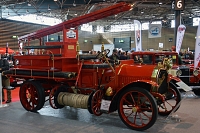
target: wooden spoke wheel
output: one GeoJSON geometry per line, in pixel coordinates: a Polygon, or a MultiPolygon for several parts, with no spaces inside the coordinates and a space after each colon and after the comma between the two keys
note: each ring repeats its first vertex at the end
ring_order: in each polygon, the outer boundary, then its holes
{"type": "Polygon", "coordinates": [[[93,114],[93,111],[91,107],[92,105],[92,101],[93,95],[95,91],[91,91],[93,92],[89,95],[88,104],[88,109],[89,113],[93,114]]]}
{"type": "Polygon", "coordinates": [[[45,101],[45,93],[44,89],[39,82],[33,81],[26,81],[21,85],[19,94],[20,100],[20,101],[22,105],[27,111],[36,112],[36,111],[41,109],[44,105],[45,101]]]}
{"type": "Polygon", "coordinates": [[[49,103],[52,108],[57,109],[59,108],[55,105],[54,99],[55,101],[55,96],[54,98],[55,93],[58,89],[59,86],[54,87],[50,92],[49,97],[49,103]]]}
{"type": "Polygon", "coordinates": [[[100,111],[101,104],[101,101],[103,97],[103,95],[104,95],[102,90],[97,90],[93,95],[91,103],[91,109],[94,115],[99,116],[103,113],[100,111]]]}
{"type": "Polygon", "coordinates": [[[158,100],[158,113],[163,116],[165,116],[169,115],[172,111],[176,112],[180,106],[179,102],[181,101],[181,95],[179,91],[174,85],[175,84],[170,83],[169,86],[170,84],[170,88],[169,88],[167,93],[164,94],[165,98],[166,99],[162,102],[160,104],[158,100]]]}
{"type": "Polygon", "coordinates": [[[67,86],[61,85],[62,86],[58,86],[52,89],[49,96],[49,102],[52,108],[56,109],[60,109],[64,107],[64,105],[61,105],[59,104],[57,99],[60,92],[67,92],[67,86]]]}
{"type": "Polygon", "coordinates": [[[134,130],[136,130],[140,131],[145,130],[153,126],[157,119],[158,113],[157,105],[154,97],[146,90],[142,88],[135,87],[131,87],[122,92],[119,98],[118,103],[118,113],[121,119],[126,126],[134,130]]]}

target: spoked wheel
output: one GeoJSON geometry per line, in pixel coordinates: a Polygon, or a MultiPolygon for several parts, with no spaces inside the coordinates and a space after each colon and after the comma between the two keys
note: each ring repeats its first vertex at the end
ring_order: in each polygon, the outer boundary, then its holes
{"type": "Polygon", "coordinates": [[[142,88],[132,87],[133,88],[129,88],[123,92],[122,93],[119,98],[118,105],[118,112],[121,119],[125,125],[134,130],[136,130],[140,131],[145,130],[149,128],[156,122],[158,114],[158,111],[156,102],[153,96],[146,90],[142,88]]]}
{"type": "Polygon", "coordinates": [[[164,100],[165,98],[164,102],[160,103],[159,102],[158,100],[158,113],[163,116],[165,116],[169,115],[172,111],[176,112],[180,106],[179,102],[181,101],[181,95],[179,91],[174,84],[170,82],[169,86],[171,87],[169,88],[167,93],[164,94],[165,97],[164,100]]]}
{"type": "Polygon", "coordinates": [[[61,105],[59,104],[57,99],[60,92],[67,92],[67,86],[63,85],[59,86],[53,89],[50,94],[52,95],[49,97],[49,101],[52,108],[59,109],[63,108],[64,106],[65,105],[61,105]]]}
{"type": "Polygon", "coordinates": [[[26,81],[21,85],[19,94],[20,100],[20,101],[22,105],[27,111],[36,112],[36,111],[41,109],[44,105],[45,101],[45,93],[44,89],[39,82],[33,81],[26,81]]]}
{"type": "Polygon", "coordinates": [[[93,95],[91,103],[91,109],[94,115],[99,116],[103,113],[100,111],[101,104],[101,101],[103,97],[103,91],[101,90],[97,90],[93,95]]]}
{"type": "Polygon", "coordinates": [[[57,91],[59,86],[55,86],[50,92],[49,97],[49,103],[52,108],[57,109],[59,108],[56,106],[54,101],[55,97],[54,98],[55,94],[56,90],[57,91]]]}

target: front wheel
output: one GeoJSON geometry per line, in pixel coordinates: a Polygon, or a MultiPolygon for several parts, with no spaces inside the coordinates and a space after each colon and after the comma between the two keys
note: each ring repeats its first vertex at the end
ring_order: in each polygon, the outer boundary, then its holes
{"type": "Polygon", "coordinates": [[[119,98],[118,105],[118,112],[121,119],[125,125],[134,130],[136,130],[140,131],[145,130],[153,126],[157,119],[158,113],[157,105],[155,100],[153,96],[146,90],[142,88],[135,87],[131,87],[124,91],[122,93],[119,98]]]}

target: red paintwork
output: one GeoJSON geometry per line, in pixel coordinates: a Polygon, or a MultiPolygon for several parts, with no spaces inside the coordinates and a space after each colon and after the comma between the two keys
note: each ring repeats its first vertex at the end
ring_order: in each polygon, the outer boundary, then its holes
{"type": "MultiPolygon", "coordinates": [[[[178,54],[176,52],[164,51],[140,51],[138,52],[132,52],[130,56],[133,60],[134,58],[134,56],[139,55],[142,57],[145,55],[151,55],[152,57],[152,61],[151,65],[157,65],[156,61],[155,63],[156,57],[156,56],[161,55],[166,55],[164,56],[172,55],[176,56],[176,60],[174,61],[173,62],[173,67],[171,68],[176,69],[180,67],[178,66],[182,66],[178,64],[178,54]]],[[[198,76],[195,76],[192,74],[194,69],[194,64],[190,64],[190,63],[194,62],[191,60],[183,60],[183,61],[187,62],[191,62],[188,64],[185,64],[185,65],[190,67],[190,74],[191,72],[190,78],[190,82],[191,84],[196,83],[197,83],[198,86],[200,82],[200,74],[198,76]]],[[[179,80],[181,79],[170,76],[170,78],[175,80],[177,81],[181,81],[179,80]]],[[[199,70],[199,74],[200,72],[200,70],[198,67],[197,69],[199,70]]],[[[148,63],[147,65],[149,65],[148,63]]]]}
{"type": "MultiPolygon", "coordinates": [[[[13,78],[21,78],[25,80],[20,89],[20,99],[24,108],[29,111],[36,111],[42,108],[44,104],[45,97],[49,96],[50,105],[55,109],[59,106],[53,103],[59,100],[53,98],[56,94],[54,96],[54,91],[63,92],[75,93],[74,88],[79,94],[83,94],[89,96],[92,94],[92,98],[87,101],[92,106],[88,106],[88,110],[97,115],[102,114],[99,110],[102,98],[108,98],[111,103],[107,113],[114,112],[112,111],[120,110],[122,114],[123,106],[118,107],[118,103],[128,105],[122,102],[132,100],[132,110],[129,106],[130,114],[131,117],[134,109],[136,114],[141,113],[142,115],[147,116],[150,123],[142,123],[142,126],[138,126],[135,122],[126,121],[127,118],[123,117],[124,121],[130,127],[137,130],[145,130],[153,125],[157,117],[157,105],[150,93],[154,96],[159,96],[155,98],[161,100],[160,104],[165,102],[164,95],[158,94],[158,77],[159,70],[153,65],[135,65],[133,59],[123,61],[118,65],[111,66],[111,65],[105,57],[105,51],[102,51],[102,55],[104,55],[101,59],[105,61],[105,63],[100,62],[95,62],[91,57],[93,55],[88,55],[91,59],[81,59],[83,55],[79,55],[79,45],[77,42],[78,37],[77,30],[69,31],[75,33],[71,36],[68,36],[69,28],[75,27],[81,24],[89,22],[125,11],[131,10],[131,5],[122,2],[89,14],[84,15],[51,27],[46,28],[24,36],[20,37],[18,41],[28,40],[28,45],[27,43],[25,49],[39,49],[36,53],[32,54],[28,52],[27,54],[14,56],[15,60],[20,62],[12,68],[7,75],[13,78]],[[41,37],[58,32],[63,30],[63,42],[47,42],[45,46],[41,46],[41,42],[36,46],[29,46],[29,40],[38,39],[41,41],[41,37]],[[111,87],[113,91],[111,96],[105,94],[105,93],[111,87]],[[70,73],[70,77],[63,77],[65,73],[70,73]],[[158,72],[151,76],[155,69],[158,70],[158,72]],[[153,113],[149,117],[144,113],[153,113]],[[133,105],[140,105],[136,109],[133,105]],[[144,101],[151,100],[149,104],[144,101]],[[43,88],[45,92],[45,96],[43,96],[43,88]],[[132,94],[137,101],[133,100],[132,94]],[[30,95],[25,93],[29,91],[30,95]],[[33,102],[34,106],[33,108],[31,102],[33,102]],[[45,48],[45,52],[41,50],[45,48]],[[61,87],[61,91],[59,91],[59,87],[61,87]],[[117,99],[121,97],[124,99],[117,99]],[[28,101],[31,96],[30,102],[28,101]],[[144,105],[149,107],[143,107],[144,105]],[[141,98],[141,101],[138,99],[141,98]]],[[[168,86],[164,86],[164,93],[168,91],[168,86]]],[[[164,74],[166,74],[166,70],[163,70],[164,74]]],[[[161,86],[160,90],[163,90],[161,86]]]]}

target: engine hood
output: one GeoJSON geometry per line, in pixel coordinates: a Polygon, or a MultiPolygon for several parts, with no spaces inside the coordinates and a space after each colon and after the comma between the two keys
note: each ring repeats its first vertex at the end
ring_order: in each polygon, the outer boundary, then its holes
{"type": "Polygon", "coordinates": [[[128,76],[132,76],[140,78],[143,77],[148,77],[150,78],[155,67],[155,65],[128,65],[125,64],[121,65],[116,68],[116,72],[118,72],[115,74],[123,76],[125,75],[128,76]]]}

